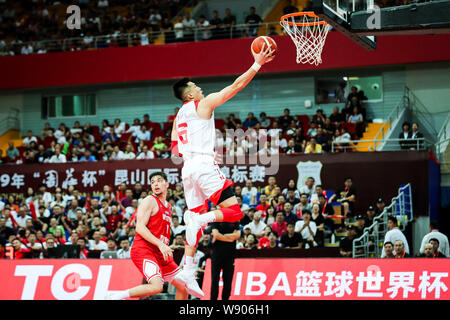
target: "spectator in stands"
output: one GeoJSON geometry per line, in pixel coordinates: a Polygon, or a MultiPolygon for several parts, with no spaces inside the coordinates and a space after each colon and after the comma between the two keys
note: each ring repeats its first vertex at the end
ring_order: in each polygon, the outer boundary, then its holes
{"type": "Polygon", "coordinates": [[[234,27],[236,24],[236,17],[232,14],[230,9],[226,7],[225,12],[225,16],[223,19],[224,30],[223,34],[223,38],[231,38],[231,34],[233,31],[233,37],[235,37],[234,27]]]}
{"type": "MultiPolygon", "coordinates": [[[[387,226],[389,231],[385,234],[384,243],[386,242],[390,242],[394,243],[394,254],[397,254],[395,245],[397,240],[401,240],[403,245],[404,250],[406,254],[409,254],[409,248],[408,243],[406,238],[399,228],[398,227],[398,223],[397,219],[393,216],[388,216],[388,221],[387,226]]],[[[383,259],[385,255],[384,249],[384,247],[381,256],[383,259]]]]}
{"type": "Polygon", "coordinates": [[[243,123],[243,127],[249,128],[253,128],[258,122],[258,121],[254,115],[253,111],[252,113],[251,111],[249,114],[248,112],[248,117],[246,119],[243,123]]]}
{"type": "Polygon", "coordinates": [[[434,256],[435,257],[439,258],[446,257],[440,250],[439,252],[440,243],[438,239],[437,238],[433,238],[429,240],[429,243],[432,244],[433,248],[433,252],[434,256]]]}
{"type": "Polygon", "coordinates": [[[437,221],[431,221],[429,225],[429,233],[425,235],[422,241],[421,246],[419,251],[420,253],[424,253],[424,249],[426,244],[430,242],[431,239],[438,239],[439,247],[438,246],[438,251],[442,253],[445,257],[450,257],[450,253],[448,237],[444,234],[438,231],[438,225],[437,221]]]}
{"type": "Polygon", "coordinates": [[[317,229],[314,238],[319,247],[323,247],[324,243],[325,218],[324,217],[320,211],[320,207],[318,203],[314,203],[312,206],[311,217],[311,221],[315,223],[317,229]]]}
{"type": "Polygon", "coordinates": [[[364,229],[366,227],[365,222],[366,224],[366,220],[364,216],[363,215],[360,215],[356,216],[356,238],[358,238],[363,235],[364,229]]]}
{"type": "Polygon", "coordinates": [[[82,155],[78,161],[83,162],[93,162],[97,161],[96,157],[94,156],[90,150],[91,149],[87,149],[84,154],[83,157],[82,155]]]}
{"type": "Polygon", "coordinates": [[[179,217],[177,215],[173,215],[172,217],[172,221],[171,230],[173,235],[180,234],[186,229],[186,226],[184,225],[180,225],[179,217]]]}
{"type": "Polygon", "coordinates": [[[293,5],[291,0],[286,0],[286,5],[283,9],[283,15],[288,15],[286,14],[294,13],[299,11],[297,7],[293,5]]]}
{"type": "Polygon", "coordinates": [[[285,108],[283,112],[283,116],[280,117],[278,123],[279,121],[279,125],[284,129],[288,129],[287,128],[294,118],[290,115],[290,110],[287,108],[285,108]]]}
{"type": "Polygon", "coordinates": [[[407,258],[411,256],[409,254],[405,252],[405,246],[403,241],[401,240],[396,240],[394,243],[394,248],[395,254],[394,259],[407,258]]]}
{"type": "Polygon", "coordinates": [[[312,177],[308,177],[305,182],[305,185],[301,186],[299,190],[300,194],[306,194],[307,196],[308,197],[312,195],[315,190],[315,179],[312,177]]]}
{"type": "Polygon", "coordinates": [[[163,138],[164,137],[158,136],[155,140],[152,149],[150,150],[154,152],[157,154],[158,158],[165,158],[167,157],[168,149],[167,145],[164,143],[163,138]]]}
{"type": "Polygon", "coordinates": [[[271,228],[271,229],[277,233],[279,237],[280,237],[287,233],[287,223],[285,220],[285,216],[283,211],[278,211],[276,215],[276,221],[272,223],[271,228]]]}
{"type": "Polygon", "coordinates": [[[107,241],[107,250],[103,251],[100,256],[101,259],[103,259],[107,257],[106,254],[109,253],[116,252],[117,254],[117,245],[114,239],[110,238],[108,238],[107,241]]]}
{"type": "MultiPolygon", "coordinates": [[[[134,159],[136,158],[136,154],[133,152],[134,148],[132,144],[131,143],[127,143],[125,152],[123,153],[122,158],[123,159],[134,159]]],[[[119,154],[118,156],[120,157],[119,154]]],[[[121,160],[120,158],[119,160],[121,160]]]]}
{"type": "Polygon", "coordinates": [[[360,138],[361,138],[363,133],[363,129],[364,119],[361,113],[360,112],[360,108],[359,110],[357,106],[353,107],[352,114],[349,115],[348,120],[347,122],[355,124],[355,128],[357,137],[360,138]]]}
{"type": "Polygon", "coordinates": [[[245,19],[245,25],[246,23],[249,29],[249,36],[253,37],[257,36],[258,28],[263,21],[260,16],[256,14],[256,10],[254,6],[250,7],[250,12],[245,19]]]}
{"type": "Polygon", "coordinates": [[[295,213],[294,215],[293,208],[293,207],[290,202],[286,202],[284,206],[285,218],[284,220],[288,223],[294,223],[299,219],[295,213]]]}
{"type": "Polygon", "coordinates": [[[412,124],[411,139],[414,141],[410,143],[410,149],[412,150],[416,150],[423,149],[424,143],[425,142],[418,139],[424,139],[424,135],[419,131],[419,127],[418,123],[414,122],[412,124]]]}
{"type": "Polygon", "coordinates": [[[137,159],[154,159],[155,157],[154,153],[150,150],[149,150],[147,145],[145,145],[142,147],[142,151],[140,152],[136,158],[137,159]]]}
{"type": "Polygon", "coordinates": [[[261,222],[262,212],[260,211],[256,211],[254,214],[253,221],[244,227],[250,227],[251,233],[257,238],[259,238],[263,236],[263,231],[266,226],[266,225],[262,220],[261,222]]]}
{"type": "Polygon", "coordinates": [[[206,40],[207,40],[211,39],[212,35],[211,30],[210,23],[203,14],[199,18],[199,20],[196,25],[197,28],[199,28],[200,35],[197,35],[197,39],[206,40]]]}
{"type": "Polygon", "coordinates": [[[156,8],[154,9],[150,9],[149,22],[153,32],[156,32],[160,30],[160,26],[162,18],[162,17],[158,9],[156,8]]]}
{"type": "Polygon", "coordinates": [[[424,251],[423,253],[419,255],[419,257],[428,258],[435,258],[434,250],[433,249],[433,245],[430,243],[426,243],[424,247],[424,251]]]}
{"type": "Polygon", "coordinates": [[[11,241],[12,246],[14,250],[14,259],[20,259],[29,258],[30,256],[31,250],[27,248],[26,247],[18,238],[15,238],[15,239],[11,241]]]}
{"type": "Polygon", "coordinates": [[[317,133],[314,139],[316,140],[317,144],[319,144],[321,147],[323,151],[329,151],[328,144],[329,139],[327,134],[320,126],[317,130],[317,133]]]}
{"type": "Polygon", "coordinates": [[[295,223],[288,223],[287,226],[287,233],[281,236],[280,241],[281,246],[284,248],[294,249],[298,249],[302,247],[302,238],[300,234],[296,232],[295,231],[295,223]]]}
{"type": "Polygon", "coordinates": [[[67,162],[66,156],[61,153],[61,146],[58,144],[56,144],[54,149],[54,153],[48,160],[49,163],[63,163],[67,162]]]}
{"type": "Polygon", "coordinates": [[[174,26],[173,24],[168,17],[164,17],[161,23],[160,29],[165,35],[165,43],[170,43],[174,42],[175,36],[173,29],[174,31],[174,26]]]}
{"type": "Polygon", "coordinates": [[[302,238],[303,248],[307,249],[318,246],[317,242],[314,239],[317,229],[316,224],[312,221],[311,220],[311,212],[308,210],[303,210],[302,216],[303,220],[300,220],[296,222],[295,227],[295,232],[297,232],[301,234],[302,238]]]}
{"type": "Polygon", "coordinates": [[[184,35],[185,41],[194,41],[194,29],[196,25],[195,20],[192,19],[189,12],[188,11],[185,15],[185,17],[182,21],[183,26],[184,30],[184,35]]]}
{"type": "Polygon", "coordinates": [[[375,208],[373,206],[369,206],[366,212],[366,220],[365,225],[368,227],[372,225],[375,221],[374,219],[376,215],[375,214],[375,208]]]}
{"type": "MultiPolygon", "coordinates": [[[[346,237],[340,241],[340,255],[343,257],[352,257],[353,251],[353,241],[356,237],[356,227],[353,225],[348,225],[346,229],[347,229],[347,237],[346,237]]],[[[356,252],[359,253],[361,249],[356,252]]]]}
{"type": "Polygon", "coordinates": [[[253,186],[252,180],[248,179],[245,183],[245,187],[242,190],[242,192],[243,202],[248,204],[251,205],[256,205],[257,201],[258,192],[257,188],[253,186]]]}
{"type": "Polygon", "coordinates": [[[101,236],[99,231],[95,231],[93,235],[93,239],[91,240],[89,240],[89,250],[107,250],[108,248],[108,247],[107,243],[101,240],[100,241],[101,236]]]}
{"type": "Polygon", "coordinates": [[[170,246],[170,248],[174,250],[175,249],[184,249],[185,245],[184,238],[183,240],[183,236],[180,232],[179,234],[176,234],[172,243],[170,246]]]}
{"type": "Polygon", "coordinates": [[[260,114],[260,118],[259,122],[261,126],[261,128],[266,129],[268,129],[270,127],[271,123],[270,119],[268,118],[265,112],[261,112],[260,114]]]}
{"type": "Polygon", "coordinates": [[[290,139],[288,142],[288,143],[287,147],[283,148],[283,153],[290,154],[297,154],[302,152],[302,148],[301,145],[297,144],[296,144],[294,139],[290,139]]]}
{"type": "Polygon", "coordinates": [[[312,154],[317,154],[322,153],[322,147],[321,145],[317,143],[316,139],[313,137],[311,137],[311,138],[305,149],[305,154],[314,153],[312,154]]]}
{"type": "Polygon", "coordinates": [[[410,130],[410,126],[409,122],[404,122],[402,125],[402,131],[399,135],[399,139],[400,139],[399,143],[402,150],[410,149],[409,148],[410,144],[410,141],[407,141],[412,139],[412,134],[410,130]]]}
{"type": "Polygon", "coordinates": [[[87,246],[87,241],[85,237],[79,237],[76,243],[76,244],[80,246],[80,259],[87,259],[89,250],[87,249],[86,244],[87,246]]]}
{"type": "Polygon", "coordinates": [[[180,16],[178,16],[174,25],[175,42],[180,42],[185,41],[184,38],[184,31],[183,18],[180,16]]]}
{"type": "Polygon", "coordinates": [[[28,130],[27,132],[27,136],[24,138],[22,143],[23,145],[28,147],[32,141],[33,142],[38,143],[38,141],[37,139],[33,134],[31,130],[28,130]]]}
{"type": "Polygon", "coordinates": [[[9,147],[6,149],[7,161],[9,162],[13,162],[18,156],[19,158],[19,150],[14,147],[14,143],[12,142],[8,142],[9,147]]]}
{"type": "Polygon", "coordinates": [[[375,215],[377,216],[381,214],[384,210],[385,206],[385,204],[384,200],[380,197],[381,198],[378,198],[376,202],[375,215]]]}
{"type": "Polygon", "coordinates": [[[210,23],[212,31],[212,39],[219,39],[221,35],[221,31],[222,21],[219,17],[218,11],[214,9],[212,19],[210,19],[210,23]]]}
{"type": "Polygon", "coordinates": [[[385,242],[383,246],[385,254],[384,258],[394,258],[395,256],[393,252],[394,248],[394,246],[392,242],[388,241],[386,242],[385,242]]]}
{"type": "Polygon", "coordinates": [[[353,215],[354,211],[354,204],[356,200],[356,190],[353,186],[353,181],[351,177],[347,177],[344,182],[344,189],[339,192],[339,194],[335,194],[331,196],[329,201],[331,202],[338,196],[339,196],[337,200],[335,201],[341,203],[344,212],[344,216],[348,216],[346,215],[351,214],[353,215]]]}
{"type": "Polygon", "coordinates": [[[358,94],[358,90],[357,87],[353,86],[351,88],[351,92],[348,96],[342,113],[344,114],[345,120],[343,121],[347,121],[349,115],[353,112],[353,107],[357,107],[360,111],[362,107],[361,100],[361,96],[362,95],[358,94]]]}

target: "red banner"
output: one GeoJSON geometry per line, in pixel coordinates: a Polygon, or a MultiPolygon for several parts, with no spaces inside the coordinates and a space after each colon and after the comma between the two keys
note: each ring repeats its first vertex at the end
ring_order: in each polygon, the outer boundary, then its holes
{"type": "Polygon", "coordinates": [[[127,289],[141,284],[143,278],[138,270],[130,260],[65,259],[33,260],[0,260],[0,281],[1,285],[0,300],[102,300],[107,292],[127,289]]]}
{"type": "MultiPolygon", "coordinates": [[[[230,40],[217,40],[124,48],[111,48],[94,50],[0,57],[0,69],[4,76],[0,78],[0,89],[85,85],[90,84],[126,82],[178,78],[186,76],[195,77],[233,75],[245,72],[252,63],[250,45],[254,38],[242,38],[230,40]]],[[[329,32],[322,55],[323,63],[318,66],[296,63],[296,49],[291,39],[287,36],[274,36],[278,48],[276,60],[262,67],[261,72],[276,72],[359,67],[441,61],[449,61],[450,51],[445,46],[450,42],[450,34],[428,35],[378,36],[377,50],[371,51],[366,50],[339,32],[329,32]]]]}
{"type": "MultiPolygon", "coordinates": [[[[236,259],[230,300],[400,300],[450,300],[450,281],[449,277],[450,259],[425,259],[421,258],[401,259],[338,259],[236,259]]],[[[211,272],[211,265],[208,259],[203,282],[204,300],[210,300],[211,272]]],[[[219,282],[219,299],[221,298],[222,282],[219,282]]]]}

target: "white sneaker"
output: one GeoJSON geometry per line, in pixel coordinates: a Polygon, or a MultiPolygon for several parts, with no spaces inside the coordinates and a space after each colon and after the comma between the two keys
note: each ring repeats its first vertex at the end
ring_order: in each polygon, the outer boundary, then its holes
{"type": "Polygon", "coordinates": [[[202,298],[204,295],[203,291],[202,291],[197,282],[193,274],[193,273],[186,269],[184,269],[176,275],[175,274],[174,279],[179,281],[179,282],[183,283],[186,289],[187,293],[197,298],[202,298]]]}
{"type": "Polygon", "coordinates": [[[184,215],[185,222],[186,228],[186,242],[190,245],[194,246],[196,244],[197,240],[197,235],[202,226],[200,222],[198,220],[198,213],[195,213],[190,211],[186,211],[184,215]]]}

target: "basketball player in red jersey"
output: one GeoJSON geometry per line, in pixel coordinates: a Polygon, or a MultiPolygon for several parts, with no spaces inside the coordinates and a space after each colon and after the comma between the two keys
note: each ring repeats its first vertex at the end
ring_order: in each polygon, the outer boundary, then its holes
{"type": "Polygon", "coordinates": [[[108,300],[117,300],[159,294],[163,289],[164,280],[170,282],[177,288],[175,299],[179,300],[186,300],[188,295],[185,288],[185,284],[174,279],[174,275],[182,271],[173,259],[173,250],[169,248],[170,230],[172,208],[166,200],[167,190],[169,185],[165,173],[161,172],[155,172],[150,175],[151,187],[154,194],[148,196],[142,201],[137,210],[136,221],[136,235],[131,250],[131,259],[146,279],[148,283],[127,290],[109,294],[105,298],[108,300]]]}
{"type": "Polygon", "coordinates": [[[183,105],[175,118],[171,136],[172,144],[172,154],[177,154],[183,158],[182,178],[185,194],[185,198],[188,209],[184,215],[186,230],[185,262],[182,272],[174,277],[185,284],[189,294],[199,298],[203,297],[203,293],[194,277],[196,267],[193,262],[193,257],[199,240],[202,234],[202,227],[211,222],[236,222],[243,218],[243,214],[232,189],[233,182],[225,178],[215,159],[215,137],[214,109],[227,101],[244,88],[254,77],[262,65],[273,60],[272,50],[265,45],[258,54],[252,52],[255,61],[253,65],[243,74],[236,79],[233,84],[220,91],[204,97],[202,89],[187,78],[179,80],[173,87],[175,96],[182,101],[183,105]],[[208,199],[220,207],[220,209],[204,213],[207,209],[208,199]]]}

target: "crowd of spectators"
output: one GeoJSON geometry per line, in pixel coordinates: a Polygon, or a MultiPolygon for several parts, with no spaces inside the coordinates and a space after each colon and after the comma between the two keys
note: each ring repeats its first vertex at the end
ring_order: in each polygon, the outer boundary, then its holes
{"type": "MultiPolygon", "coordinates": [[[[52,128],[48,122],[38,135],[29,130],[19,146],[10,141],[7,150],[0,150],[0,163],[46,163],[138,159],[169,158],[171,154],[170,145],[170,137],[173,119],[180,108],[176,108],[173,114],[162,125],[158,122],[152,122],[148,114],[143,115],[143,119],[136,118],[131,125],[116,118],[111,124],[108,119],[103,120],[100,126],[75,121],[72,128],[61,122],[57,128],[52,128]]],[[[360,120],[365,112],[362,101],[353,99],[349,93],[348,102],[340,112],[337,106],[328,117],[320,108],[314,115],[292,115],[287,107],[281,117],[268,117],[265,112],[261,112],[258,119],[251,111],[243,121],[231,114],[225,119],[216,119],[216,129],[221,131],[222,135],[217,135],[217,148],[225,156],[237,156],[257,152],[261,154],[280,154],[323,153],[332,151],[331,144],[335,144],[334,152],[352,151],[349,141],[358,139],[364,127],[364,122],[354,122],[353,117],[356,113],[360,120]],[[241,129],[252,134],[246,134],[245,139],[238,139],[237,135],[230,137],[227,129],[241,129]],[[263,145],[260,139],[264,134],[266,141],[263,145]]]]}

